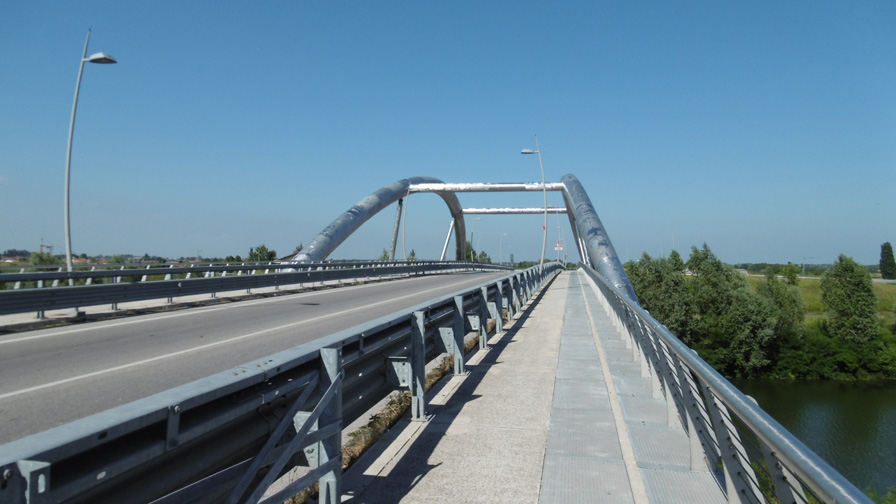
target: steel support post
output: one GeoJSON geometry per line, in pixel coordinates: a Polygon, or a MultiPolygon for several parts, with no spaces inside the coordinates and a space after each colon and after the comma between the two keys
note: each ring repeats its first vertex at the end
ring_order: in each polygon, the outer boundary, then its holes
{"type": "Polygon", "coordinates": [[[683,390],[683,401],[687,420],[686,425],[689,441],[690,470],[695,471],[709,471],[709,460],[715,460],[717,456],[710,448],[710,435],[705,430],[706,423],[700,409],[696,393],[697,385],[692,378],[691,372],[677,355],[674,359],[679,381],[683,390]],[[705,443],[701,437],[707,438],[705,443]]]}
{"type": "Polygon", "coordinates": [[[446,238],[440,257],[440,261],[445,261],[447,250],[450,241],[452,230],[453,232],[455,222],[453,218],[450,223],[449,229],[446,238]]]}
{"type": "Polygon", "coordinates": [[[480,337],[479,344],[479,348],[483,350],[488,350],[488,324],[487,324],[489,315],[487,287],[480,287],[480,300],[478,309],[479,323],[479,333],[480,337]]]}
{"type": "Polygon", "coordinates": [[[412,396],[411,403],[412,420],[417,421],[426,421],[425,386],[425,337],[426,333],[425,322],[426,314],[422,311],[414,311],[411,321],[412,330],[411,369],[411,383],[409,384],[412,396]]]}
{"type": "MultiPolygon", "coordinates": [[[[342,385],[341,381],[342,365],[342,348],[321,348],[321,390],[326,390],[335,384],[339,380],[335,394],[331,401],[324,409],[319,419],[319,426],[325,426],[337,423],[341,434],[342,426],[342,385]]],[[[342,456],[341,435],[334,435],[318,441],[319,467],[330,461],[338,460],[334,468],[320,477],[319,482],[319,503],[336,504],[341,503],[341,462],[342,456]]]]}
{"type": "Polygon", "coordinates": [[[397,241],[401,220],[401,215],[403,204],[403,198],[399,198],[397,204],[397,210],[395,220],[390,254],[389,258],[390,262],[395,260],[395,256],[397,241]]]}
{"type": "Polygon", "coordinates": [[[636,343],[640,350],[641,377],[647,378],[650,377],[651,367],[649,360],[649,351],[650,349],[648,339],[646,332],[647,330],[646,326],[641,319],[636,320],[637,335],[636,343]]]}
{"type": "Polygon", "coordinates": [[[501,334],[504,332],[503,315],[503,288],[504,282],[500,280],[496,282],[496,293],[494,305],[495,305],[496,317],[496,334],[501,334]]]}
{"type": "Polygon", "coordinates": [[[747,502],[763,502],[764,500],[761,494],[751,481],[755,479],[755,475],[746,474],[746,470],[752,472],[752,468],[745,467],[741,454],[744,450],[735,426],[731,423],[730,416],[726,406],[717,399],[714,390],[707,388],[705,392],[707,396],[706,405],[716,435],[725,477],[725,488],[728,504],[747,502]],[[749,491],[753,495],[748,495],[749,491]]]}
{"type": "Polygon", "coordinates": [[[454,313],[452,330],[454,341],[454,375],[461,375],[466,374],[465,363],[464,341],[465,331],[465,321],[463,301],[463,296],[454,296],[454,313]]]}
{"type": "MultiPolygon", "coordinates": [[[[774,488],[775,493],[779,503],[804,503],[809,502],[799,482],[799,479],[779,460],[771,449],[761,438],[757,436],[757,440],[764,459],[767,465],[769,477],[774,488]]],[[[758,405],[758,402],[752,396],[745,396],[748,398],[758,405]]]]}

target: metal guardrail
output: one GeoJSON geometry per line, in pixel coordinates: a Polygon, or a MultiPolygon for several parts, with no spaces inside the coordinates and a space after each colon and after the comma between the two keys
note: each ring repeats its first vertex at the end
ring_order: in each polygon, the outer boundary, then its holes
{"type": "Polygon", "coordinates": [[[272,480],[294,465],[308,466],[310,472],[263,502],[279,502],[317,480],[320,486],[320,502],[335,503],[340,501],[341,465],[340,430],[394,390],[410,388],[412,419],[425,419],[424,363],[444,351],[455,358],[454,373],[464,373],[463,337],[472,330],[479,333],[480,347],[486,345],[489,318],[495,321],[495,332],[503,332],[503,311],[513,318],[545,282],[561,271],[562,265],[553,263],[516,273],[408,309],[232,369],[228,371],[0,446],[0,504],[113,502],[120,503],[257,503],[272,480]]]}
{"type": "Polygon", "coordinates": [[[873,503],[862,492],[765,412],[749,397],[743,394],[645,310],[630,300],[627,294],[611,284],[589,266],[579,264],[597,286],[604,307],[619,329],[630,335],[640,355],[643,369],[648,369],[655,378],[653,382],[670,406],[668,417],[670,423],[681,422],[689,434],[691,469],[708,469],[715,472],[730,502],[807,503],[873,503]]]}
{"type": "Polygon", "coordinates": [[[250,293],[252,289],[310,283],[398,275],[417,275],[442,272],[482,270],[511,270],[505,266],[461,261],[457,262],[417,261],[413,262],[358,262],[286,264],[259,264],[147,269],[37,272],[0,274],[0,283],[35,282],[40,287],[0,290],[0,315],[31,312],[37,312],[40,319],[47,310],[109,304],[114,311],[119,303],[156,299],[168,299],[169,303],[176,297],[203,294],[214,295],[221,292],[244,290],[250,293]],[[112,283],[92,284],[95,279],[109,279],[112,283]],[[65,285],[70,281],[84,281],[84,285],[65,285]],[[53,281],[56,286],[42,287],[53,281]],[[140,281],[124,281],[130,277],[140,281]],[[162,279],[152,280],[159,275],[162,279]]]}

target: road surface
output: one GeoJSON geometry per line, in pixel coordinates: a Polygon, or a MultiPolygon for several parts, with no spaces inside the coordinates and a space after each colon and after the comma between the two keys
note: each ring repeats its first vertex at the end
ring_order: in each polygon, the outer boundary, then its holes
{"type": "Polygon", "coordinates": [[[406,308],[507,275],[500,272],[426,276],[216,305],[57,328],[10,334],[0,337],[0,444],[193,381],[406,308]]]}

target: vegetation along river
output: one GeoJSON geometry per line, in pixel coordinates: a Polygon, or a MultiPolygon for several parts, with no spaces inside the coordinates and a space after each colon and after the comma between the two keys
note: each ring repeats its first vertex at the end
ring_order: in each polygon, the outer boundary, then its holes
{"type": "Polygon", "coordinates": [[[872,382],[737,380],[733,383],[745,393],[755,398],[762,408],[804,443],[862,490],[872,488],[882,495],[890,488],[896,487],[896,381],[882,381],[872,382]]]}

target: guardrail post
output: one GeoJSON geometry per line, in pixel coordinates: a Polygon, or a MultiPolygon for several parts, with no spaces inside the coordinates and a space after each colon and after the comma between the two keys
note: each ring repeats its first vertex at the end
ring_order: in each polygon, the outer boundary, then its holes
{"type": "Polygon", "coordinates": [[[454,364],[454,375],[461,375],[466,374],[465,363],[464,341],[465,331],[465,321],[463,300],[463,296],[454,296],[454,314],[452,328],[454,364]]]}
{"type": "Polygon", "coordinates": [[[487,302],[487,287],[482,287],[480,290],[479,315],[479,331],[480,337],[479,344],[479,348],[483,350],[488,350],[488,325],[487,325],[489,313],[487,302]]]}
{"type": "Polygon", "coordinates": [[[495,308],[496,314],[496,334],[500,334],[504,332],[503,317],[503,288],[504,282],[500,280],[496,282],[495,308]]]}
{"type": "MultiPolygon", "coordinates": [[[[341,468],[342,450],[341,435],[336,434],[318,441],[318,467],[331,460],[338,460],[334,468],[329,472],[322,475],[318,481],[319,485],[319,502],[329,504],[339,504],[341,500],[341,482],[342,472],[341,468]]],[[[342,371],[342,348],[322,348],[320,352],[322,365],[320,373],[320,385],[321,391],[327,390],[339,379],[342,371]]],[[[340,432],[342,428],[342,385],[340,384],[333,398],[320,415],[318,422],[320,426],[338,424],[340,432]]]]}
{"type": "Polygon", "coordinates": [[[526,301],[531,300],[533,293],[533,280],[534,272],[529,271],[526,275],[525,279],[525,283],[526,301]]]}
{"type": "Polygon", "coordinates": [[[415,311],[411,319],[412,331],[411,368],[411,379],[410,388],[412,396],[411,401],[412,420],[419,421],[426,421],[425,386],[425,341],[426,329],[425,324],[426,314],[422,311],[415,311]]]}
{"type": "Polygon", "coordinates": [[[518,291],[518,275],[514,275],[509,278],[510,285],[509,314],[509,318],[511,321],[514,320],[517,314],[520,310],[518,291]]]}

